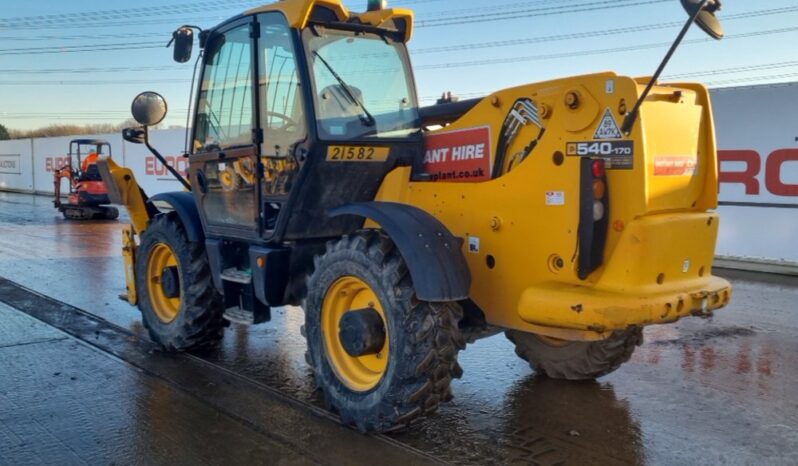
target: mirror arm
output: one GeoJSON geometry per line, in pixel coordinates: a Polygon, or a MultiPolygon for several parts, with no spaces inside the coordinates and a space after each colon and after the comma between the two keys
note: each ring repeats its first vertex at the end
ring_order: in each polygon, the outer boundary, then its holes
{"type": "Polygon", "coordinates": [[[192,191],[192,188],[189,182],[167,162],[163,156],[150,144],[149,137],[149,129],[145,125],[144,130],[144,144],[151,152],[169,171],[188,191],[192,191]]]}
{"type": "Polygon", "coordinates": [[[658,68],[653,77],[652,77],[643,93],[639,98],[631,111],[624,120],[621,130],[624,135],[629,136],[634,126],[639,113],[640,108],[668,63],[691,27],[710,0],[703,0],[695,12],[690,17],[658,68]]]}

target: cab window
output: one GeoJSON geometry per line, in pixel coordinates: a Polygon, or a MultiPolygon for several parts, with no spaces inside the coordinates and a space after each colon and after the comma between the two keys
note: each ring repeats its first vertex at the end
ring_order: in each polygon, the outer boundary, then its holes
{"type": "Polygon", "coordinates": [[[330,140],[348,140],[356,138],[386,138],[407,136],[420,130],[418,104],[410,72],[408,59],[404,44],[394,41],[389,37],[374,33],[343,31],[319,26],[305,31],[313,81],[318,131],[322,138],[330,140]]]}
{"type": "Polygon", "coordinates": [[[264,14],[258,18],[261,29],[258,87],[261,106],[260,120],[264,129],[264,142],[260,151],[263,156],[284,158],[293,153],[295,146],[307,137],[303,93],[296,62],[296,56],[292,40],[291,30],[281,14],[264,14]]]}
{"type": "Polygon", "coordinates": [[[213,36],[205,50],[207,55],[198,104],[195,139],[195,152],[210,152],[244,146],[252,144],[253,114],[252,83],[252,44],[249,24],[245,24],[224,33],[213,36]]]}

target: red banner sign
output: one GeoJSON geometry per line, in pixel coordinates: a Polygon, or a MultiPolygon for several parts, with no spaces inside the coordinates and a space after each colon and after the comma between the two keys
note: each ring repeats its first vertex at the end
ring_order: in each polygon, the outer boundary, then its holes
{"type": "Polygon", "coordinates": [[[425,138],[424,172],[432,176],[434,181],[469,182],[486,181],[491,179],[491,139],[490,128],[486,126],[462,130],[429,134],[425,138]]]}

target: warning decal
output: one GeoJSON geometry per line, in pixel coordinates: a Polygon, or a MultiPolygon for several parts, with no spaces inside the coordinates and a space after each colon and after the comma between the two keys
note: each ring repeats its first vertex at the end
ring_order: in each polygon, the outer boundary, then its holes
{"type": "Polygon", "coordinates": [[[446,181],[465,182],[486,181],[491,179],[491,139],[490,128],[486,126],[456,131],[429,134],[425,136],[425,149],[423,165],[423,172],[432,176],[433,181],[446,181]]]}
{"type": "Polygon", "coordinates": [[[697,161],[697,156],[661,156],[654,159],[654,176],[693,176],[696,174],[698,159],[697,161]]]}
{"type": "Polygon", "coordinates": [[[607,108],[593,138],[595,140],[618,139],[622,139],[623,136],[615,119],[610,108],[607,108]]]}

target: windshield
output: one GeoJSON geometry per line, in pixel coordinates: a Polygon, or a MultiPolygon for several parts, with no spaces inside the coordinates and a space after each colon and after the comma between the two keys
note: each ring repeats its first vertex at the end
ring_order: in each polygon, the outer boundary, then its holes
{"type": "Polygon", "coordinates": [[[420,128],[418,106],[406,59],[406,54],[403,45],[377,35],[319,28],[316,35],[309,31],[309,59],[311,63],[318,130],[322,139],[344,140],[367,137],[386,138],[401,137],[418,132],[420,128]]]}

